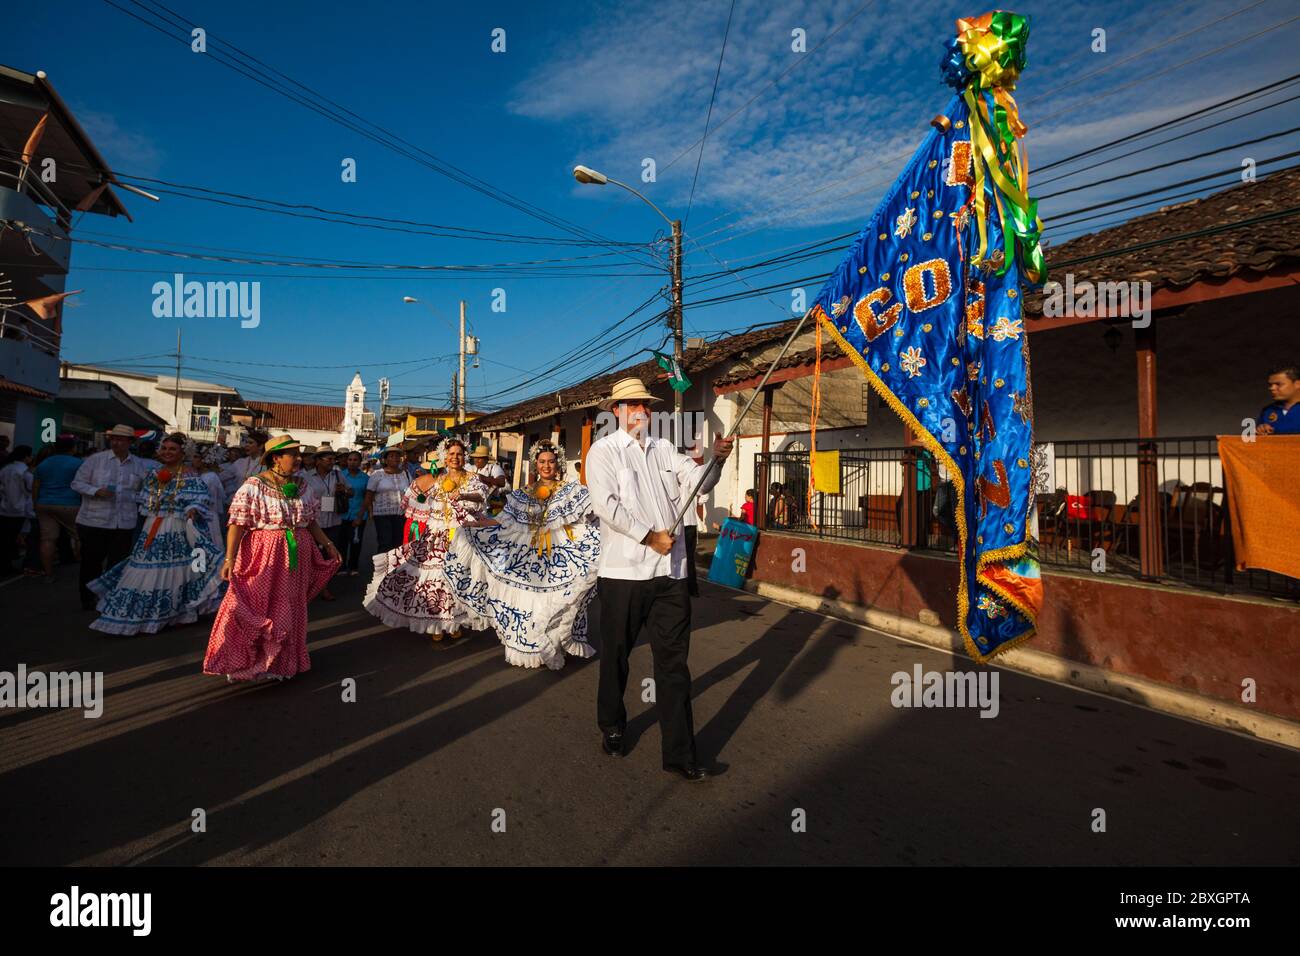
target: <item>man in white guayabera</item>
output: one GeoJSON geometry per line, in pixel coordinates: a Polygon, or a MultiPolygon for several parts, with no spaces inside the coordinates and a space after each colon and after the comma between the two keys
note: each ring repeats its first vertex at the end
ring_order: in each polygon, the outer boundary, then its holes
{"type": "MultiPolygon", "coordinates": [[[[617,381],[610,397],[600,405],[616,414],[620,428],[590,445],[584,471],[594,510],[600,519],[601,535],[597,593],[600,604],[600,668],[596,717],[603,734],[602,748],[609,756],[623,756],[626,713],[624,702],[630,653],[643,627],[650,642],[654,666],[655,697],[662,737],[663,767],[694,782],[709,776],[697,760],[691,703],[691,679],[688,666],[691,608],[687,579],[685,537],[672,533],[677,515],[691,490],[704,475],[706,466],[677,451],[669,440],[647,436],[651,404],[658,401],[636,377],[617,381]]],[[[712,450],[719,461],[731,454],[731,439],[717,439],[712,450]]],[[[700,491],[708,491],[718,482],[719,470],[713,467],[700,491]]]]}
{"type": "Polygon", "coordinates": [[[91,455],[79,466],[70,487],[81,496],[81,504],[75,521],[80,545],[79,593],[83,610],[94,610],[97,599],[86,585],[129,556],[133,547],[139,515],[140,496],[147,470],[145,461],[130,453],[129,449],[135,438],[135,432],[129,425],[117,424],[106,432],[110,448],[91,455]]]}

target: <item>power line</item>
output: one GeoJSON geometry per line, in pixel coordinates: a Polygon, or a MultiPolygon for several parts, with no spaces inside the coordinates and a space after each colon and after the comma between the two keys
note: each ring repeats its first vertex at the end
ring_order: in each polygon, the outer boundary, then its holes
{"type": "MultiPolygon", "coordinates": [[[[267,254],[251,253],[245,256],[217,255],[157,247],[147,247],[124,243],[113,243],[74,236],[69,241],[109,250],[201,261],[274,267],[326,269],[343,269],[363,272],[372,270],[387,271],[494,273],[514,270],[513,274],[533,274],[525,270],[542,271],[542,267],[551,267],[546,271],[564,271],[573,266],[558,268],[560,264],[582,262],[584,268],[599,267],[585,260],[608,256],[614,253],[598,253],[594,255],[500,263],[430,265],[426,264],[378,263],[343,260],[333,260],[320,257],[300,257],[294,260],[255,258],[251,256],[267,254]]],[[[31,232],[53,238],[64,238],[59,235],[30,228],[31,232]]],[[[610,267],[626,267],[621,263],[610,263],[610,267]]],[[[639,273],[650,277],[656,273],[639,273]]]]}
{"type": "MultiPolygon", "coordinates": [[[[570,234],[606,241],[606,239],[504,191],[415,145],[377,124],[338,104],[316,91],[257,59],[208,31],[208,41],[218,40],[248,61],[265,67],[333,108],[328,109],[289,90],[257,68],[237,61],[221,50],[210,50],[207,59],[224,66],[354,132],[477,192],[570,234]],[[383,135],[377,134],[359,123],[373,128],[383,135]],[[356,118],[360,123],[348,119],[345,113],[356,118]]],[[[182,24],[192,29],[197,25],[158,2],[153,5],[169,13],[173,20],[164,20],[166,28],[121,6],[113,0],[103,0],[108,5],[148,26],[166,37],[190,46],[190,36],[176,36],[168,28],[182,24]]],[[[156,11],[135,0],[127,0],[151,16],[159,16],[156,11]]]]}
{"type": "MultiPolygon", "coordinates": [[[[410,220],[330,209],[311,204],[288,202],[191,184],[179,183],[117,170],[107,170],[69,161],[64,166],[97,174],[105,173],[114,180],[127,180],[147,184],[157,193],[230,207],[341,225],[441,238],[523,244],[544,244],[566,246],[624,247],[630,250],[643,250],[649,245],[643,242],[607,241],[545,237],[410,220]],[[205,195],[191,195],[190,190],[205,195]]],[[[20,151],[0,146],[0,153],[19,158],[20,151]]]]}
{"type": "Polygon", "coordinates": [[[688,221],[701,165],[705,142],[709,132],[709,126],[717,91],[726,48],[735,7],[735,0],[731,0],[728,17],[720,50],[718,62],[707,112],[703,135],[700,141],[700,146],[690,192],[687,209],[683,219],[683,224],[688,221]]]}
{"type": "MultiPolygon", "coordinates": [[[[1148,81],[1206,57],[1257,38],[1282,27],[1300,18],[1294,17],[1269,26],[1265,29],[1214,48],[1194,57],[1186,59],[1163,70],[1157,71],[1108,91],[1092,94],[1094,100],[1148,81]]],[[[745,222],[765,218],[770,213],[759,213],[741,219],[696,239],[733,229],[745,222]]],[[[868,187],[840,195],[810,208],[835,204],[848,198],[868,191],[877,183],[872,183],[868,187]]],[[[1228,15],[1206,23],[1185,35],[1199,31],[1215,25],[1228,18],[1236,16],[1260,4],[1256,3],[1240,9],[1228,15]]],[[[865,171],[834,182],[828,183],[806,195],[814,195],[836,185],[853,180],[865,175],[865,171]]],[[[1040,125],[1069,111],[1064,110],[1036,119],[1036,124],[1040,125]]],[[[1157,48],[1165,45],[1170,41],[1163,41],[1142,51],[1134,56],[1144,55],[1157,48]]],[[[1090,74],[1094,76],[1118,67],[1120,63],[1113,63],[1090,74]]],[[[793,210],[783,218],[787,220],[795,215],[804,214],[810,209],[793,210]]],[[[871,169],[876,169],[883,165],[883,161],[872,166],[871,169]]],[[[791,189],[795,188],[792,184],[791,189]]]]}
{"type": "MultiPolygon", "coordinates": [[[[1155,78],[1163,76],[1213,55],[1217,54],[1268,34],[1300,19],[1300,16],[1293,16],[1256,32],[1229,42],[1165,68],[1137,78],[1129,82],[1105,91],[1089,94],[1089,103],[1090,107],[1096,101],[1155,78]]],[[[1043,117],[1039,117],[1037,121],[1040,125],[1072,111],[1068,109],[1063,109],[1043,117]]]]}
{"type": "MultiPolygon", "coordinates": [[[[1036,167],[1036,172],[1040,174],[1048,170],[1114,147],[1179,124],[1193,118],[1225,109],[1242,101],[1247,101],[1277,88],[1293,84],[1300,79],[1300,72],[1192,111],[1102,144],[1036,167]]],[[[1261,110],[1256,110],[1224,121],[1230,122],[1261,110]]],[[[1260,109],[1268,109],[1283,104],[1275,103],[1260,109]]]]}
{"type": "Polygon", "coordinates": [[[1284,130],[1159,164],[1120,174],[1113,175],[1106,179],[1041,195],[1037,197],[1040,202],[1055,197],[1094,188],[1137,176],[1193,161],[1246,146],[1277,139],[1300,131],[1300,127],[1295,127],[1284,130]]]}
{"type": "MultiPolygon", "coordinates": [[[[802,247],[788,255],[762,261],[737,269],[691,276],[692,282],[709,281],[723,277],[728,273],[738,273],[763,268],[776,263],[792,263],[802,261],[835,251],[830,249],[819,252],[809,252],[818,246],[856,236],[860,230],[855,230],[802,247]]],[[[1051,219],[1052,223],[1088,212],[1216,178],[1240,170],[1234,167],[1206,175],[1182,180],[1159,187],[1061,213],[1051,219]]],[[[1111,182],[1131,176],[1196,160],[1215,153],[1240,147],[1249,143],[1268,140],[1300,131],[1300,127],[1227,147],[1190,156],[1146,169],[1101,180],[1082,186],[1052,194],[1052,196],[1106,185],[1111,182]]],[[[1259,161],[1256,166],[1267,165],[1300,155],[1300,153],[1287,153],[1259,161]]],[[[709,246],[698,246],[708,252],[709,246]]]]}

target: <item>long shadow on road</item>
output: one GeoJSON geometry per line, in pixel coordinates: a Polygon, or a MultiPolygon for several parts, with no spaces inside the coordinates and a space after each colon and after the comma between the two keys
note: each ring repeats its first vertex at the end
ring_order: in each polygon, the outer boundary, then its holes
{"type": "MultiPolygon", "coordinates": [[[[136,859],[167,863],[201,863],[234,850],[264,847],[324,815],[363,788],[440,749],[554,686],[555,680],[521,680],[446,706],[504,668],[496,640],[482,636],[438,654],[427,637],[392,631],[352,639],[345,636],[375,622],[312,631],[310,645],[330,645],[312,653],[312,671],[286,684],[211,689],[220,678],[204,677],[193,663],[170,666],[164,661],[155,673],[124,685],[135,689],[178,680],[206,702],[188,711],[46,757],[4,775],[6,844],[1,855],[10,863],[66,864],[130,846],[136,859]],[[342,703],[339,681],[353,675],[357,680],[358,703],[342,703]],[[192,834],[188,826],[193,808],[207,810],[207,834],[192,834]]],[[[187,645],[206,635],[206,629],[194,628],[185,637],[187,645]]],[[[106,716],[112,716],[113,695],[106,699],[106,716]]],[[[182,631],[169,634],[179,643],[182,631]]]]}

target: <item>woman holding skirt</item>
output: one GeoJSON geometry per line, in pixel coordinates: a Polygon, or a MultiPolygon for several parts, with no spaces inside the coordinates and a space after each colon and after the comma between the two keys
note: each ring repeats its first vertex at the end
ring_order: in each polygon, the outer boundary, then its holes
{"type": "Polygon", "coordinates": [[[465,471],[465,444],[458,438],[446,438],[435,451],[438,474],[423,473],[416,477],[403,493],[402,545],[373,557],[375,571],[364,600],[364,608],[389,626],[432,635],[433,641],[441,641],[447,633],[454,639],[461,637],[466,629],[481,629],[491,626],[486,618],[470,612],[456,600],[443,573],[443,561],[450,542],[462,525],[473,520],[487,498],[488,488],[472,474],[465,471]]]}
{"type": "Polygon", "coordinates": [[[230,505],[226,555],[220,575],[231,583],[215,620],[204,663],[204,674],[224,675],[230,680],[286,679],[311,669],[306,643],[307,605],[325,586],[340,563],[338,551],[315,522],[319,504],[310,490],[300,488],[295,478],[300,466],[299,443],[287,435],[269,440],[262,461],[263,471],[249,478],[237,491],[230,505]]]}
{"type": "Polygon", "coordinates": [[[211,535],[211,522],[221,503],[215,502],[200,475],[184,464],[188,441],[184,434],[175,433],[164,438],[157,453],[162,467],[148,473],[143,483],[141,510],[145,521],[129,557],[86,586],[98,597],[96,608],[101,615],[89,626],[94,630],[121,636],[159,632],[165,627],[192,623],[218,609],[224,585],[219,575],[223,548],[211,535]]]}
{"type": "Polygon", "coordinates": [[[457,535],[445,560],[445,574],[459,601],[473,612],[491,619],[511,665],[533,668],[544,666],[557,671],[564,666],[566,654],[590,659],[596,652],[588,641],[587,607],[596,589],[600,536],[587,489],[577,482],[563,482],[564,452],[547,440],[534,445],[531,455],[533,483],[510,494],[495,521],[486,521],[457,535]]]}

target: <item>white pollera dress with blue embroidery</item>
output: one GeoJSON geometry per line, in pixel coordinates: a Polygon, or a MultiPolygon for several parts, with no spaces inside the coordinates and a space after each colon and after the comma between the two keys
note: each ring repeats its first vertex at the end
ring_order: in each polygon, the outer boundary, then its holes
{"type": "Polygon", "coordinates": [[[492,620],[508,662],[516,666],[563,668],[566,653],[589,659],[596,653],[588,640],[587,608],[596,588],[599,552],[599,528],[586,487],[573,481],[556,486],[551,497],[543,503],[524,488],[511,493],[497,518],[498,526],[460,529],[444,558],[444,571],[458,600],[477,614],[492,620]]]}
{"type": "Polygon", "coordinates": [[[226,586],[219,576],[225,549],[213,539],[211,528],[214,507],[208,487],[199,475],[184,476],[173,494],[169,489],[159,490],[158,470],[147,475],[141,495],[145,522],[129,557],[86,586],[100,597],[96,607],[101,616],[89,627],[118,636],[157,632],[169,626],[193,623],[202,615],[217,612],[226,586]],[[151,541],[150,534],[155,518],[161,519],[151,541]],[[190,510],[198,514],[197,521],[188,520],[190,510]]]}

